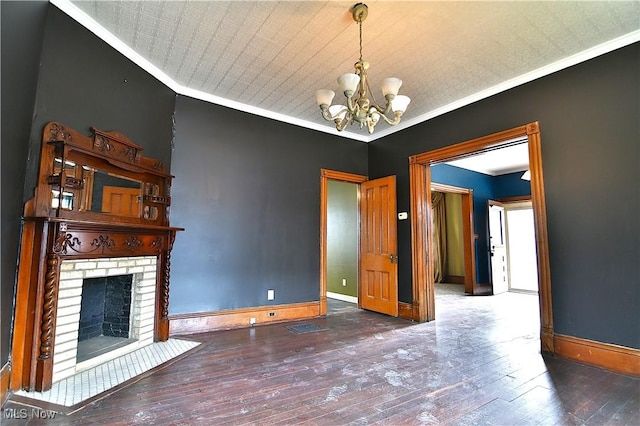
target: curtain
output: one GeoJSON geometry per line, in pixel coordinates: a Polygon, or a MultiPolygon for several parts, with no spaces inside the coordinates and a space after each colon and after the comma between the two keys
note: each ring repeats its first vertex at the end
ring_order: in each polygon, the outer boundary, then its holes
{"type": "Polygon", "coordinates": [[[445,197],[444,193],[433,191],[431,199],[432,203],[433,233],[433,258],[434,282],[443,282],[446,274],[447,258],[447,253],[445,197]]]}

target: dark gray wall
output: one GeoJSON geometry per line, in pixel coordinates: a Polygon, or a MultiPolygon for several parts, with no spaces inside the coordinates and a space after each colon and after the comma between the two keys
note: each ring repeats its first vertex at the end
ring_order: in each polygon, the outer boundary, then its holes
{"type": "Polygon", "coordinates": [[[172,118],[176,94],[47,2],[2,2],[2,130],[2,304],[0,346],[0,361],[3,365],[8,357],[14,288],[23,201],[31,197],[38,168],[42,130],[46,122],[55,120],[81,131],[88,131],[92,125],[104,130],[119,130],[145,149],[144,154],[161,160],[170,168],[172,129],[172,118]]]}
{"type": "Polygon", "coordinates": [[[325,168],[367,175],[367,148],[365,144],[285,124],[185,97],[179,96],[176,103],[176,129],[175,150],[172,161],[172,173],[175,177],[172,192],[171,222],[173,226],[185,227],[186,231],[178,234],[172,254],[170,310],[172,314],[198,312],[319,300],[319,249],[320,169],[325,168]],[[267,289],[275,289],[275,301],[267,302],[267,289]]]}
{"type": "Polygon", "coordinates": [[[25,186],[26,199],[31,196],[36,176],[43,129],[46,122],[57,121],[88,135],[90,126],[103,130],[119,130],[135,143],[144,147],[143,155],[162,161],[169,171],[171,158],[172,118],[175,100],[175,93],[55,7],[51,6],[48,11],[45,30],[34,118],[31,129],[29,158],[37,161],[29,161],[25,186]]]}
{"type": "Polygon", "coordinates": [[[42,42],[42,36],[48,3],[44,1],[25,2],[1,1],[0,5],[1,27],[1,178],[2,185],[1,198],[1,227],[0,340],[0,367],[8,361],[17,256],[20,236],[20,222],[23,206],[23,183],[27,158],[27,150],[37,84],[39,59],[42,42]]]}
{"type": "MultiPolygon", "coordinates": [[[[640,299],[640,222],[639,218],[640,194],[640,44],[635,44],[615,51],[452,112],[369,144],[369,173],[372,178],[392,174],[398,175],[398,211],[409,211],[408,156],[464,141],[539,120],[541,130],[543,167],[547,208],[554,322],[557,333],[636,348],[640,348],[640,330],[638,326],[640,299]]],[[[402,300],[411,301],[410,229],[407,221],[399,223],[400,289],[402,300]]]]}

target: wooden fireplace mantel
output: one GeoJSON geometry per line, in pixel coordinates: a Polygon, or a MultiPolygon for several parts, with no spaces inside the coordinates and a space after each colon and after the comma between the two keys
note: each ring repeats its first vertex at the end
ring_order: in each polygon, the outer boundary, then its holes
{"type": "Polygon", "coordinates": [[[60,265],[64,259],[92,259],[120,257],[157,256],[156,293],[154,328],[154,341],[166,341],[169,334],[168,305],[169,301],[170,255],[177,231],[184,229],[169,226],[170,191],[172,176],[164,172],[164,164],[141,155],[142,147],[135,145],[122,134],[92,129],[92,136],[86,136],[57,122],[46,124],[43,134],[38,182],[33,198],[26,203],[23,219],[14,320],[10,388],[44,391],[52,386],[54,345],[60,265]]]}

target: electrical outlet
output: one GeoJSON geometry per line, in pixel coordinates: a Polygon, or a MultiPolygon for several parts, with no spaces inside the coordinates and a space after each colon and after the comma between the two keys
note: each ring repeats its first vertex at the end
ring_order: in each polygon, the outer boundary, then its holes
{"type": "Polygon", "coordinates": [[[276,315],[276,313],[274,312],[269,312],[269,317],[275,317],[276,315]]]}
{"type": "Polygon", "coordinates": [[[256,318],[252,318],[254,317],[250,318],[250,325],[254,325],[256,322],[256,318]]]}
{"type": "Polygon", "coordinates": [[[270,288],[267,292],[267,300],[274,300],[275,298],[275,290],[271,289],[270,288]]]}
{"type": "Polygon", "coordinates": [[[342,281],[342,286],[346,286],[347,285],[347,281],[346,278],[343,278],[342,281]]]}

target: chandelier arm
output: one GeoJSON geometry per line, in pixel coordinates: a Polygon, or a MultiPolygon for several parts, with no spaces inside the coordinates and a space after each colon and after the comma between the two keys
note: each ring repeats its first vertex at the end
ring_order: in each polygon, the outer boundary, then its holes
{"type": "Polygon", "coordinates": [[[382,115],[386,114],[390,111],[391,107],[391,100],[393,99],[388,99],[386,100],[386,104],[383,108],[380,104],[378,104],[375,98],[374,93],[371,89],[367,79],[366,83],[368,91],[371,95],[371,99],[370,108],[373,107],[382,115]]]}
{"type": "Polygon", "coordinates": [[[392,126],[394,126],[400,123],[402,114],[398,111],[394,113],[394,118],[395,119],[391,120],[384,114],[380,114],[380,117],[388,124],[392,126]]]}
{"type": "Polygon", "coordinates": [[[347,125],[351,120],[351,114],[349,113],[342,119],[338,119],[334,120],[336,125],[336,129],[341,132],[347,125]]]}
{"type": "Polygon", "coordinates": [[[347,103],[346,107],[349,114],[353,116],[357,115],[359,109],[359,105],[356,103],[354,103],[352,97],[346,97],[347,101],[347,103]]]}
{"type": "Polygon", "coordinates": [[[378,103],[374,103],[369,107],[371,108],[372,107],[376,109],[381,115],[384,115],[388,113],[391,109],[391,102],[387,101],[386,105],[384,107],[377,104],[378,103]]]}
{"type": "Polygon", "coordinates": [[[329,108],[325,105],[320,105],[321,113],[322,111],[322,116],[325,120],[330,121],[334,121],[337,117],[332,116],[328,109],[329,108]]]}

